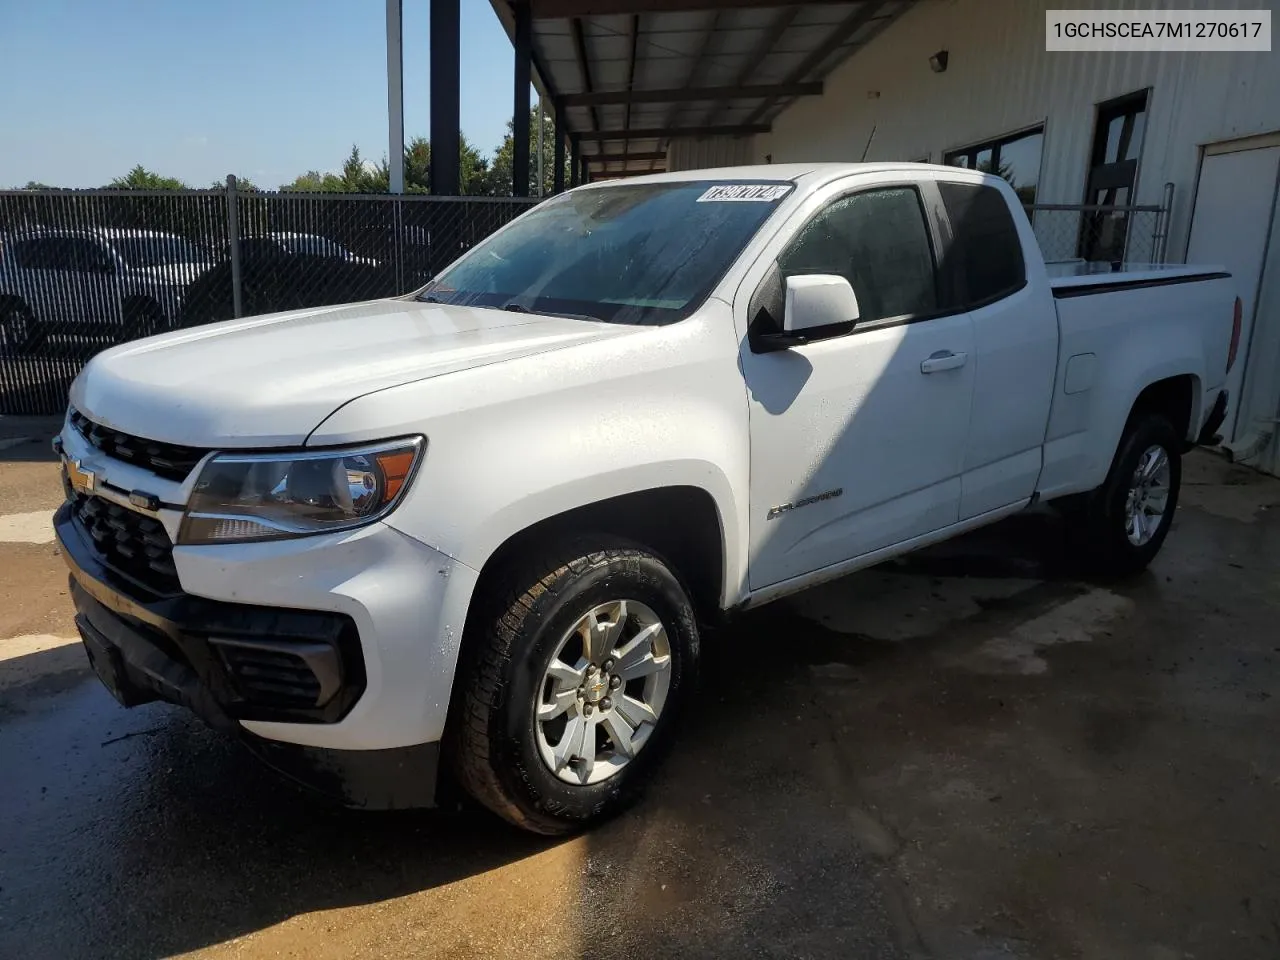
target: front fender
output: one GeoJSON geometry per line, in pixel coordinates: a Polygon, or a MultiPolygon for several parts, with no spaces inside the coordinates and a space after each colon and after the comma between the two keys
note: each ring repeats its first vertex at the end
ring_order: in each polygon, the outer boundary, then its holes
{"type": "Polygon", "coordinates": [[[727,306],[712,300],[698,315],[667,327],[639,328],[625,335],[412,383],[358,399],[339,410],[307,440],[317,445],[420,432],[428,438],[425,458],[407,498],[386,522],[477,571],[508,538],[545,519],[617,496],[673,486],[694,487],[706,492],[716,505],[723,541],[722,600],[734,603],[745,587],[749,447],[746,392],[736,364],[737,348],[727,306]]]}

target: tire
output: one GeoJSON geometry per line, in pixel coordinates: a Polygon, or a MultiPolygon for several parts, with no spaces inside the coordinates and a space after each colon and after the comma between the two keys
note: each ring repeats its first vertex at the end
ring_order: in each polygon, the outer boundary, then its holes
{"type": "Polygon", "coordinates": [[[122,308],[123,334],[121,342],[143,338],[162,332],[165,328],[165,315],[155,300],[143,299],[134,299],[126,302],[122,308]]]}
{"type": "Polygon", "coordinates": [[[16,357],[30,354],[36,349],[38,339],[36,330],[37,322],[31,310],[24,301],[15,297],[0,298],[0,357],[16,357]]]}
{"type": "Polygon", "coordinates": [[[1180,489],[1182,440],[1168,419],[1158,414],[1136,414],[1127,425],[1105,483],[1083,498],[1078,505],[1072,530],[1081,558],[1089,572],[1111,579],[1132,576],[1145,569],[1158,552],[1168,534],[1176,508],[1180,489]],[[1138,533],[1131,524],[1130,495],[1142,498],[1145,482],[1147,510],[1138,511],[1145,522],[1138,533]],[[1163,482],[1139,478],[1139,470],[1162,475],[1163,482]],[[1162,454],[1168,470],[1160,470],[1159,459],[1162,454]],[[1163,510],[1152,512],[1162,504],[1163,510]]]}
{"type": "Polygon", "coordinates": [[[612,817],[635,800],[671,745],[680,708],[695,686],[700,642],[693,608],[681,584],[660,559],[632,545],[599,546],[577,543],[514,566],[513,574],[478,599],[477,614],[469,623],[455,696],[459,698],[448,750],[459,784],[484,806],[522,829],[548,835],[569,833],[612,817]],[[595,650],[589,650],[575,629],[594,611],[597,625],[595,650]],[[615,733],[632,729],[630,752],[618,749],[615,733]],[[644,720],[637,703],[646,703],[657,721],[644,720]],[[563,708],[559,717],[537,719],[538,703],[547,714],[563,708]],[[576,751],[570,728],[584,730],[576,751]],[[592,660],[603,669],[595,673],[582,666],[592,660]],[[644,676],[629,675],[639,669],[652,671],[644,676]],[[555,661],[556,677],[547,673],[555,661]]]}

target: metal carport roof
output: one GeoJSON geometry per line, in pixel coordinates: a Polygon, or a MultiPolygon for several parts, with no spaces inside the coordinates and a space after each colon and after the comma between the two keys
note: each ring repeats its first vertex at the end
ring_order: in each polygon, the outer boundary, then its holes
{"type": "MultiPolygon", "coordinates": [[[[528,0],[531,22],[531,60],[534,85],[552,105],[560,129],[577,139],[595,177],[664,169],[668,141],[678,137],[745,136],[768,131],[772,121],[795,97],[821,94],[823,78],[919,0],[642,0],[528,0]]],[[[514,44],[516,26],[515,0],[489,0],[514,44]]]]}

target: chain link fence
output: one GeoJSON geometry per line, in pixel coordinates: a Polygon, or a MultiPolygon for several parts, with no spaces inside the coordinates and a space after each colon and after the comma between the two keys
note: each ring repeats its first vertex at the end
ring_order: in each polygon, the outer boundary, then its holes
{"type": "Polygon", "coordinates": [[[0,414],[57,414],[65,408],[67,387],[84,364],[102,348],[139,337],[231,318],[394,296],[417,288],[464,251],[538,201],[524,198],[503,198],[269,193],[238,191],[230,178],[226,189],[167,191],[99,190],[0,191],[0,414]]]}
{"type": "Polygon", "coordinates": [[[1035,204],[1025,207],[1047,262],[1083,261],[1099,271],[1120,270],[1123,264],[1164,263],[1167,255],[1169,213],[1172,207],[1172,184],[1166,184],[1163,200],[1160,205],[1110,206],[1097,205],[1035,204]]]}
{"type": "MultiPolygon", "coordinates": [[[[538,201],[524,198],[499,198],[238,192],[231,177],[226,189],[170,191],[0,191],[0,414],[55,414],[64,410],[69,383],[92,356],[107,346],[150,334],[238,317],[393,296],[419,287],[460,254],[538,201]]],[[[1030,205],[1027,209],[1044,256],[1050,262],[1082,261],[1100,272],[1119,269],[1122,263],[1164,262],[1172,190],[1168,188],[1159,206],[1030,205]]]]}

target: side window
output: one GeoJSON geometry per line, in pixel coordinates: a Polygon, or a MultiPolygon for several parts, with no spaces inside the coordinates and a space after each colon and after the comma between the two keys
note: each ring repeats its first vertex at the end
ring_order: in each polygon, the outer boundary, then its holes
{"type": "Polygon", "coordinates": [[[937,280],[928,228],[917,191],[907,186],[859,192],[834,201],[805,225],[777,261],[783,277],[816,273],[841,275],[848,279],[858,298],[862,323],[888,318],[930,315],[938,310],[937,280]]]}
{"type": "Polygon", "coordinates": [[[96,273],[112,272],[114,268],[113,262],[103,249],[95,242],[81,238],[69,238],[64,241],[67,261],[63,268],[79,272],[96,273]]]}
{"type": "Polygon", "coordinates": [[[12,251],[16,265],[23,269],[34,270],[59,269],[61,265],[58,254],[59,240],[53,239],[30,239],[13,244],[12,251]]]}
{"type": "Polygon", "coordinates": [[[990,185],[939,182],[938,187],[952,227],[953,237],[945,266],[965,309],[973,309],[1014,293],[1025,285],[1026,279],[1022,247],[1015,223],[1003,194],[990,185]]]}

